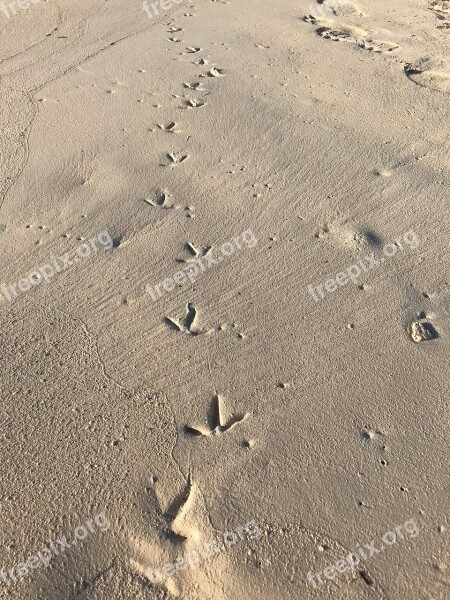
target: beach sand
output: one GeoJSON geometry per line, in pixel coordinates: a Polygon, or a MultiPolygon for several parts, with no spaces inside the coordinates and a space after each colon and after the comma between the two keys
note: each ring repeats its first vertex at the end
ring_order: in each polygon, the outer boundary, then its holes
{"type": "Polygon", "coordinates": [[[449,509],[449,363],[450,3],[446,0],[356,0],[199,0],[182,3],[166,0],[144,6],[140,0],[21,1],[23,9],[7,0],[0,15],[1,38],[0,87],[0,216],[1,458],[0,599],[32,600],[89,599],[282,600],[335,599],[450,600],[449,509]]]}

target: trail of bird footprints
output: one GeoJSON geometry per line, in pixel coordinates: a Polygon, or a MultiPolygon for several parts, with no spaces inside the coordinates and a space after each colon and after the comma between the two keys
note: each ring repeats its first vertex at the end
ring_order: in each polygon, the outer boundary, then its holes
{"type": "MultiPolygon", "coordinates": [[[[328,40],[355,44],[362,49],[378,53],[392,53],[400,47],[396,42],[373,39],[367,31],[361,27],[340,23],[332,17],[366,17],[362,10],[354,3],[349,1],[318,0],[318,14],[304,17],[305,21],[315,26],[317,34],[328,40]]],[[[168,537],[164,543],[177,544],[187,542],[190,533],[184,527],[184,516],[193,502],[195,487],[189,467],[186,483],[170,504],[165,512],[157,509],[160,530],[167,533],[168,537]]],[[[238,427],[249,417],[248,413],[224,415],[224,399],[216,392],[207,415],[207,424],[185,424],[183,433],[194,438],[212,438],[226,434],[238,427]]],[[[177,334],[193,337],[209,335],[216,331],[236,330],[236,325],[223,324],[214,329],[206,329],[199,324],[199,312],[192,302],[187,302],[183,315],[168,315],[163,318],[167,329],[177,334]]],[[[190,110],[208,106],[205,97],[211,93],[198,80],[181,83],[185,92],[179,109],[190,110]],[[200,92],[208,92],[202,96],[196,95],[200,92]]],[[[405,74],[420,85],[428,85],[430,80],[439,81],[438,88],[446,91],[450,75],[427,70],[425,65],[405,65],[405,74]]],[[[407,327],[410,338],[417,343],[434,339],[439,336],[431,323],[419,317],[407,327]]],[[[182,207],[172,202],[170,193],[164,189],[156,189],[143,201],[152,209],[163,211],[181,209],[182,207]]],[[[189,265],[208,255],[212,246],[198,246],[191,242],[185,242],[186,257],[173,259],[179,263],[189,265]]],[[[160,163],[161,167],[173,167],[182,168],[191,155],[187,152],[177,152],[170,150],[165,153],[160,163]]],[[[449,0],[439,0],[431,3],[430,9],[436,13],[443,29],[448,26],[449,0]]],[[[197,58],[190,64],[206,66],[210,64],[207,59],[199,55],[204,49],[196,46],[187,46],[180,54],[197,58]]],[[[151,132],[157,131],[172,135],[181,133],[180,125],[175,119],[155,125],[151,132]]],[[[225,76],[223,69],[211,65],[207,72],[197,75],[199,79],[221,78],[225,76]]],[[[167,40],[170,44],[179,44],[183,41],[177,36],[183,29],[170,23],[168,31],[171,35],[167,40]]],[[[319,239],[326,239],[330,233],[329,227],[325,224],[315,236],[319,239]]],[[[375,434],[369,430],[363,432],[363,440],[370,440],[375,434]]],[[[132,560],[133,567],[142,573],[144,569],[142,565],[132,560]]],[[[187,206],[184,210],[186,217],[193,217],[192,208],[187,206]]],[[[239,339],[245,338],[242,333],[236,332],[239,339]]],[[[277,386],[283,389],[287,386],[281,383],[277,386]]],[[[246,442],[249,449],[254,442],[246,442]]]]}
{"type": "MultiPolygon", "coordinates": [[[[188,475],[185,483],[164,511],[152,487],[146,489],[154,495],[156,509],[153,520],[159,534],[158,539],[152,544],[142,540],[137,544],[137,549],[144,549],[144,556],[167,555],[180,556],[180,545],[188,547],[193,531],[186,525],[185,516],[192,507],[196,496],[196,486],[193,480],[189,459],[188,475]]],[[[223,412],[223,399],[217,392],[212,400],[208,418],[208,427],[186,425],[184,429],[186,434],[198,437],[207,437],[220,435],[230,431],[249,416],[247,412],[225,418],[223,412]]],[[[131,567],[146,577],[148,573],[146,566],[141,560],[130,559],[131,567]]],[[[170,580],[169,578],[159,584],[169,588],[170,580]]],[[[155,483],[157,479],[153,478],[151,483],[155,483]]],[[[248,441],[248,448],[253,445],[248,441]]],[[[191,315],[191,319],[196,318],[191,315]]]]}
{"type": "MultiPolygon", "coordinates": [[[[401,48],[397,42],[375,39],[363,27],[347,24],[336,20],[332,17],[350,16],[365,17],[364,13],[356,4],[344,0],[338,3],[334,0],[317,0],[318,5],[312,14],[302,17],[304,21],[315,26],[317,34],[326,39],[334,41],[351,43],[365,50],[381,54],[391,53],[401,48]]],[[[403,63],[403,69],[406,76],[417,85],[448,93],[450,92],[450,72],[440,70],[441,61],[427,56],[413,63],[403,63]]],[[[437,28],[445,30],[450,29],[450,0],[435,0],[428,6],[436,15],[440,22],[437,28]]]]}
{"type": "MultiPolygon", "coordinates": [[[[211,334],[215,329],[207,330],[198,327],[198,313],[192,303],[187,303],[186,314],[180,317],[166,316],[164,320],[166,324],[171,330],[191,336],[211,334]]],[[[182,82],[183,90],[188,90],[189,96],[184,95],[181,109],[195,109],[203,107],[207,104],[203,97],[193,97],[194,93],[208,90],[202,86],[200,80],[191,82],[182,82]]],[[[171,196],[167,190],[157,189],[148,198],[144,198],[145,203],[155,209],[164,210],[180,209],[181,207],[170,200],[171,196]]],[[[160,165],[168,168],[181,167],[190,157],[189,152],[176,152],[171,150],[163,155],[160,165]]],[[[190,257],[174,259],[180,263],[195,263],[199,258],[207,256],[212,247],[205,246],[197,250],[195,246],[188,242],[185,247],[190,257]]],[[[174,119],[166,123],[159,123],[153,128],[149,130],[153,132],[158,130],[171,134],[181,133],[179,125],[174,119]]],[[[198,74],[197,78],[220,78],[225,76],[224,69],[213,66],[205,73],[198,74]]],[[[169,23],[167,32],[171,34],[167,40],[171,43],[181,43],[181,39],[174,35],[182,32],[183,28],[178,26],[174,23],[169,23]]],[[[197,55],[204,50],[199,46],[188,46],[179,54],[184,55],[197,55]]],[[[192,207],[186,206],[184,210],[186,217],[193,217],[192,207]]],[[[199,64],[204,65],[208,64],[208,60],[200,56],[200,59],[192,64],[199,64]]],[[[218,330],[225,330],[227,326],[221,325],[218,330]]],[[[238,333],[238,337],[243,338],[243,334],[238,333]]]]}
{"type": "MultiPolygon", "coordinates": [[[[185,110],[190,110],[205,107],[207,104],[205,97],[211,93],[208,89],[202,86],[201,81],[193,81],[191,82],[184,82],[181,84],[183,88],[189,95],[182,95],[182,104],[179,108],[185,110]],[[199,92],[207,92],[204,96],[198,97],[193,95],[199,92]]],[[[168,202],[170,195],[167,191],[162,190],[158,190],[152,193],[150,198],[143,198],[144,202],[151,207],[165,210],[170,209],[181,209],[181,206],[168,202]]],[[[177,152],[170,150],[163,155],[159,163],[161,167],[170,168],[180,167],[190,159],[190,154],[187,152],[177,152]]],[[[150,132],[161,131],[170,134],[178,134],[182,133],[179,123],[174,120],[164,123],[159,123],[149,129],[150,132]]],[[[180,43],[184,41],[175,35],[185,30],[172,22],[167,24],[167,32],[171,35],[166,40],[171,43],[180,43]]],[[[213,66],[205,73],[201,73],[196,76],[200,79],[203,78],[220,78],[226,76],[223,69],[213,66]]],[[[204,49],[199,46],[187,46],[184,50],[179,53],[181,56],[186,55],[199,55],[204,49]]],[[[208,66],[209,62],[205,57],[201,57],[191,64],[208,66]]],[[[193,218],[193,207],[187,206],[184,209],[185,216],[188,218],[193,218]]],[[[184,17],[195,16],[190,13],[184,13],[184,17]]],[[[180,98],[179,94],[173,97],[180,98]]],[[[190,139],[189,135],[186,141],[190,139]]]]}

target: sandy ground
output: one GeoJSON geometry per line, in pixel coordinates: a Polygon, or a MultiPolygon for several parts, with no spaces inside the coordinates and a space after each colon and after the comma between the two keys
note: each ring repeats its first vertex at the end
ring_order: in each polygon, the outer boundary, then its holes
{"type": "Polygon", "coordinates": [[[199,0],[184,4],[163,0],[147,13],[139,0],[21,1],[22,8],[7,0],[1,11],[0,113],[1,453],[0,599],[10,600],[112,599],[261,600],[337,599],[450,600],[449,509],[449,362],[450,4],[448,0],[320,0],[199,0]]]}

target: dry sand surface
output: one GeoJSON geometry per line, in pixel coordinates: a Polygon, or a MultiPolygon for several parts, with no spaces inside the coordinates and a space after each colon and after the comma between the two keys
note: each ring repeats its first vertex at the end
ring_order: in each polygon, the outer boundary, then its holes
{"type": "Polygon", "coordinates": [[[139,0],[7,0],[0,4],[0,95],[1,395],[0,598],[7,600],[139,600],[148,599],[275,600],[332,599],[450,600],[449,336],[450,325],[449,233],[450,133],[450,0],[160,0],[144,4],[139,0]]]}

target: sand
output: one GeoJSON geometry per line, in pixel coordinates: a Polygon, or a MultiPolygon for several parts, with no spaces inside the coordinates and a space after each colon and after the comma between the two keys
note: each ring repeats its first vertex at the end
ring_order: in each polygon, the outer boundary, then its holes
{"type": "Polygon", "coordinates": [[[450,599],[449,512],[449,220],[450,8],[448,0],[322,0],[161,1],[145,11],[141,0],[21,1],[21,5],[1,5],[0,142],[1,529],[0,598],[31,600],[183,599],[187,600],[450,599]]]}

